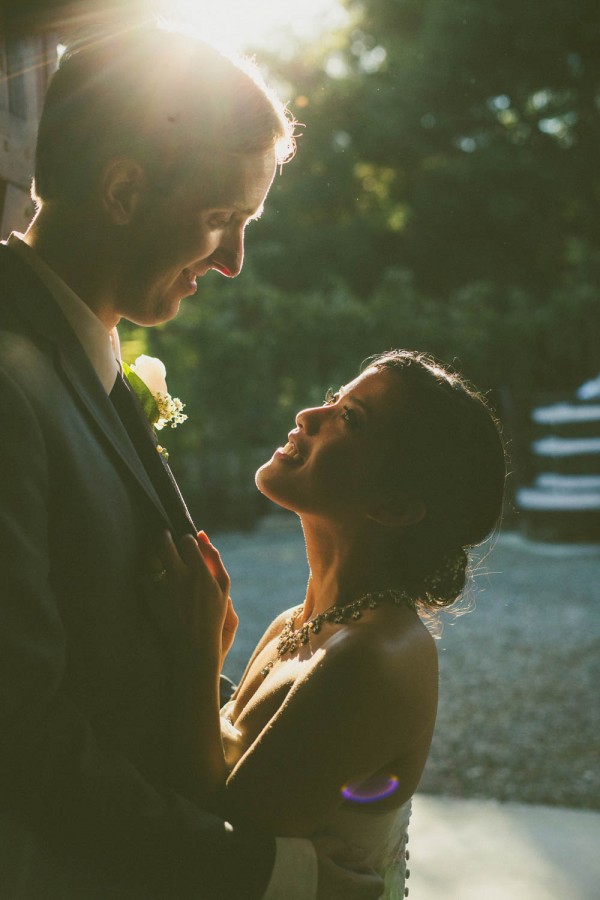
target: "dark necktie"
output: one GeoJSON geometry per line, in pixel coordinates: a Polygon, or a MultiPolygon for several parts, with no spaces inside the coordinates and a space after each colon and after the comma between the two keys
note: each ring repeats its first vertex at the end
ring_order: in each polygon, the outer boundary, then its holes
{"type": "Polygon", "coordinates": [[[197,531],[170,469],[163,457],[157,450],[157,442],[154,432],[148,422],[140,404],[120,373],[109,396],[136,450],[141,461],[163,504],[175,531],[175,538],[187,533],[196,535],[197,531]]]}

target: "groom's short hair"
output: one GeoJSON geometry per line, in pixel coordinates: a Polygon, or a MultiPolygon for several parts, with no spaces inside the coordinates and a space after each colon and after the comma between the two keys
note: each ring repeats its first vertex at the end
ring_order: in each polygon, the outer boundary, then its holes
{"type": "Polygon", "coordinates": [[[193,37],[155,25],[146,25],[117,34],[99,35],[68,47],[49,85],[39,126],[32,193],[37,202],[59,200],[76,203],[94,186],[103,166],[114,157],[134,157],[165,186],[186,177],[188,172],[228,154],[263,152],[275,147],[277,161],[282,162],[293,153],[293,123],[283,106],[267,88],[253,63],[228,58],[209,45],[193,37]]]}

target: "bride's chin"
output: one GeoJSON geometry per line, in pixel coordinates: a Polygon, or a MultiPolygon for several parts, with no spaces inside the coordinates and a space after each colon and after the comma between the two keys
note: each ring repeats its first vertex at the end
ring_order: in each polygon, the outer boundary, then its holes
{"type": "Polygon", "coordinates": [[[271,461],[268,461],[258,469],[255,475],[255,484],[259,491],[269,499],[274,499],[274,498],[270,489],[270,483],[273,479],[269,477],[269,471],[271,467],[271,461]]]}
{"type": "Polygon", "coordinates": [[[276,475],[273,471],[272,461],[269,461],[257,470],[255,477],[255,483],[260,493],[272,502],[281,507],[295,512],[294,506],[287,501],[278,488],[277,479],[276,475]]]}
{"type": "Polygon", "coordinates": [[[256,471],[255,476],[255,483],[259,491],[263,492],[263,485],[266,480],[266,472],[270,466],[271,460],[265,463],[256,471]]]}

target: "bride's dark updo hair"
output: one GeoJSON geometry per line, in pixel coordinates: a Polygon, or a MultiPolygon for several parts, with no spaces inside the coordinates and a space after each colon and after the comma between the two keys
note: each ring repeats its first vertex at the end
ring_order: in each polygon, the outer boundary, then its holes
{"type": "Polygon", "coordinates": [[[422,607],[434,609],[451,605],[464,589],[468,562],[467,549],[481,543],[496,527],[501,516],[506,468],[505,450],[498,421],[486,400],[461,376],[429,355],[413,351],[395,350],[366,360],[363,368],[385,369],[397,374],[406,388],[398,434],[396,460],[402,488],[424,503],[426,511],[422,520],[404,529],[396,549],[405,582],[403,586],[422,607]]]}

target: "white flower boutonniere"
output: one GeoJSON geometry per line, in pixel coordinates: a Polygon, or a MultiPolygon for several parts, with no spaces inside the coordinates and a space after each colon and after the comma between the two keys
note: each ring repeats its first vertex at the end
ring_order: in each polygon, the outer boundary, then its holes
{"type": "MultiPolygon", "coordinates": [[[[123,372],[131,388],[137,397],[151,426],[156,430],[161,430],[167,425],[173,428],[186,421],[188,417],[182,412],[184,405],[180,399],[171,397],[168,391],[166,381],[166,368],[160,359],[142,355],[130,366],[123,362],[123,372]]],[[[163,447],[158,447],[158,452],[167,459],[168,455],[163,447]]]]}

